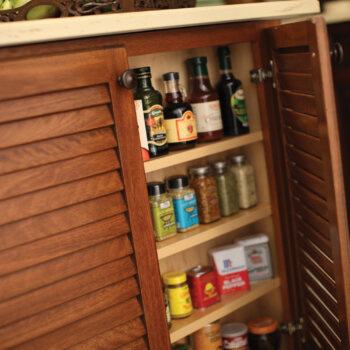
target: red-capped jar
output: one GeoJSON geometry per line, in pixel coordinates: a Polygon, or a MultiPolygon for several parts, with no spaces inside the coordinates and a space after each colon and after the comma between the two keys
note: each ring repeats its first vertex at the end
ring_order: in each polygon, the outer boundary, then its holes
{"type": "Polygon", "coordinates": [[[248,350],[248,335],[247,337],[248,328],[245,324],[241,323],[229,323],[221,325],[221,330],[223,342],[223,350],[229,350],[233,349],[238,350],[248,350]]]}
{"type": "Polygon", "coordinates": [[[187,272],[187,280],[190,290],[191,297],[194,308],[200,309],[204,309],[220,301],[219,288],[215,267],[198,265],[187,272]]]}
{"type": "Polygon", "coordinates": [[[263,317],[250,321],[248,324],[248,337],[249,349],[254,350],[262,350],[266,349],[277,350],[280,348],[280,333],[278,327],[278,321],[270,317],[263,317]]]}

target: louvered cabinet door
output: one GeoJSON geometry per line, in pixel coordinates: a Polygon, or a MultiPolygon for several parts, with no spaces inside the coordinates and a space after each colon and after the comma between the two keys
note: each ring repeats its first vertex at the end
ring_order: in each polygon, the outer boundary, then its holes
{"type": "Polygon", "coordinates": [[[148,202],[136,121],[134,116],[132,92],[117,86],[116,79],[127,67],[127,57],[124,48],[109,48],[98,50],[41,56],[1,63],[0,78],[2,89],[0,96],[0,349],[166,349],[170,348],[159,272],[148,202]]]}
{"type": "Polygon", "coordinates": [[[268,30],[267,34],[274,66],[279,114],[279,120],[272,123],[279,123],[284,157],[285,189],[289,204],[288,223],[292,236],[292,254],[295,259],[295,265],[291,267],[290,272],[296,274],[298,301],[291,302],[295,307],[300,306],[299,316],[303,317],[305,324],[305,349],[346,350],[350,349],[349,338],[349,234],[346,211],[344,188],[336,114],[326,27],[321,16],[309,21],[279,26],[268,30]]]}

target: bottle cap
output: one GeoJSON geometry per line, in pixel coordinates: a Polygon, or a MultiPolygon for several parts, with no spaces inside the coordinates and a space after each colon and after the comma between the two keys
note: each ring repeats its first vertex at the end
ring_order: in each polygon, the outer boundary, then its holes
{"type": "Polygon", "coordinates": [[[217,161],[212,164],[212,167],[218,172],[223,172],[227,166],[227,162],[223,161],[217,161]]]}
{"type": "Polygon", "coordinates": [[[241,323],[230,323],[226,324],[223,324],[221,327],[221,332],[223,337],[236,337],[241,336],[247,333],[248,329],[248,328],[245,324],[241,323]]]}
{"type": "Polygon", "coordinates": [[[244,164],[245,160],[246,160],[246,156],[242,154],[243,155],[237,155],[232,157],[232,162],[235,164],[240,165],[244,164]]]}
{"type": "Polygon", "coordinates": [[[177,80],[179,79],[179,73],[177,72],[170,72],[163,74],[163,79],[164,81],[177,80]]]}
{"type": "Polygon", "coordinates": [[[159,195],[165,193],[166,191],[166,187],[164,182],[149,182],[151,183],[147,183],[147,187],[149,196],[159,195]]]}
{"type": "Polygon", "coordinates": [[[149,66],[147,66],[145,67],[135,68],[134,71],[137,75],[138,77],[142,77],[149,76],[151,75],[150,71],[151,71],[149,66]]]}
{"type": "Polygon", "coordinates": [[[181,271],[177,271],[173,272],[170,272],[163,275],[164,284],[167,285],[182,284],[180,283],[186,282],[187,276],[186,278],[186,273],[181,271]]]}
{"type": "Polygon", "coordinates": [[[206,62],[207,64],[207,57],[205,56],[201,56],[203,57],[196,57],[188,59],[187,62],[189,63],[190,75],[193,76],[208,76],[208,72],[206,62]]]}
{"type": "Polygon", "coordinates": [[[217,52],[218,52],[220,69],[225,70],[230,70],[232,69],[230,55],[230,50],[228,46],[219,46],[217,52]]]}
{"type": "Polygon", "coordinates": [[[186,175],[175,175],[168,178],[168,187],[172,189],[177,189],[185,187],[187,187],[189,183],[188,178],[186,175]]]}
{"type": "Polygon", "coordinates": [[[255,334],[261,335],[262,334],[266,334],[274,332],[278,327],[278,321],[270,317],[261,317],[263,318],[258,318],[249,322],[248,325],[248,329],[250,333],[255,334]]]}

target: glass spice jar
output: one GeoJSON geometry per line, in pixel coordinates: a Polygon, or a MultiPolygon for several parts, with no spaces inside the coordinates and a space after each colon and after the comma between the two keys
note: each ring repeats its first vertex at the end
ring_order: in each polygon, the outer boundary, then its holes
{"type": "Polygon", "coordinates": [[[166,287],[166,292],[170,307],[170,311],[171,317],[175,319],[184,318],[191,315],[193,311],[193,308],[191,298],[187,281],[186,272],[176,271],[174,272],[170,272],[163,275],[163,280],[166,287]]]}
{"type": "Polygon", "coordinates": [[[214,177],[216,181],[218,191],[219,199],[220,206],[221,216],[229,216],[234,214],[239,211],[239,204],[237,184],[234,173],[229,170],[226,161],[219,161],[212,164],[214,171],[214,177]]]}
{"type": "Polygon", "coordinates": [[[263,350],[268,349],[275,350],[279,350],[280,346],[280,340],[281,336],[278,327],[278,321],[270,317],[263,317],[250,321],[248,324],[248,339],[249,349],[254,350],[263,350]]]}
{"type": "Polygon", "coordinates": [[[174,208],[173,204],[172,197],[166,193],[166,187],[164,182],[151,182],[147,184],[148,191],[150,207],[155,237],[157,241],[160,241],[173,236],[177,234],[174,208]]]}
{"type": "Polygon", "coordinates": [[[190,188],[188,178],[186,175],[175,175],[168,178],[168,188],[169,194],[173,199],[175,214],[176,221],[176,225],[178,232],[185,232],[199,225],[197,202],[196,195],[194,189],[190,188]]]}
{"type": "Polygon", "coordinates": [[[194,189],[197,197],[197,201],[199,218],[199,222],[203,224],[209,223],[217,220],[221,217],[220,212],[219,199],[218,195],[216,182],[213,176],[210,175],[210,170],[209,166],[203,166],[199,167],[194,167],[190,168],[191,180],[191,185],[194,189]]]}
{"type": "Polygon", "coordinates": [[[241,209],[247,209],[257,204],[258,201],[256,188],[254,171],[252,166],[246,161],[246,155],[238,155],[232,157],[232,164],[230,168],[235,175],[238,187],[239,205],[241,209]]]}

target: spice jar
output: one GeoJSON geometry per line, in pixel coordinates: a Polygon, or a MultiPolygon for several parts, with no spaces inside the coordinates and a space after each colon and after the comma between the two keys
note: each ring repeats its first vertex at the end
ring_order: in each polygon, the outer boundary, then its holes
{"type": "Polygon", "coordinates": [[[257,194],[255,181],[255,177],[253,168],[246,160],[245,155],[238,155],[232,157],[232,161],[231,170],[234,174],[236,178],[238,189],[239,201],[239,205],[241,209],[247,209],[257,204],[257,194]]]}
{"type": "Polygon", "coordinates": [[[193,333],[193,340],[194,350],[218,350],[222,349],[222,343],[221,330],[219,320],[216,321],[205,326],[197,331],[193,333]]]}
{"type": "Polygon", "coordinates": [[[280,334],[278,328],[278,323],[275,319],[268,317],[258,318],[249,322],[248,325],[248,337],[249,349],[254,350],[266,350],[264,349],[278,350],[280,346],[280,334]]]}
{"type": "Polygon", "coordinates": [[[247,333],[248,329],[246,325],[242,323],[229,323],[221,325],[221,330],[223,342],[223,349],[226,350],[234,349],[237,350],[248,350],[248,342],[247,333]]]}
{"type": "Polygon", "coordinates": [[[171,317],[177,319],[186,317],[192,314],[193,308],[190,294],[188,285],[186,281],[186,272],[176,271],[174,272],[170,272],[163,275],[163,278],[170,307],[170,311],[171,317]]]}
{"type": "Polygon", "coordinates": [[[168,189],[169,193],[173,200],[175,213],[176,223],[177,228],[178,232],[185,232],[199,225],[198,213],[196,195],[194,190],[189,187],[189,183],[187,175],[175,175],[168,178],[168,189]]]}
{"type": "Polygon", "coordinates": [[[201,167],[194,167],[190,168],[191,178],[191,185],[194,189],[197,197],[197,201],[199,218],[199,222],[203,224],[209,223],[219,219],[221,217],[220,212],[219,200],[215,178],[211,176],[209,172],[210,168],[207,166],[203,166],[201,167]]]}
{"type": "Polygon", "coordinates": [[[166,188],[165,183],[161,182],[151,182],[147,184],[148,191],[150,207],[155,237],[157,241],[160,241],[173,236],[177,233],[176,228],[175,214],[174,209],[173,202],[171,196],[166,193],[166,188]]]}
{"type": "Polygon", "coordinates": [[[223,161],[219,161],[212,164],[214,171],[214,177],[216,181],[218,191],[219,199],[220,206],[221,216],[229,216],[239,211],[239,204],[237,184],[234,173],[227,168],[227,163],[223,161]]]}

